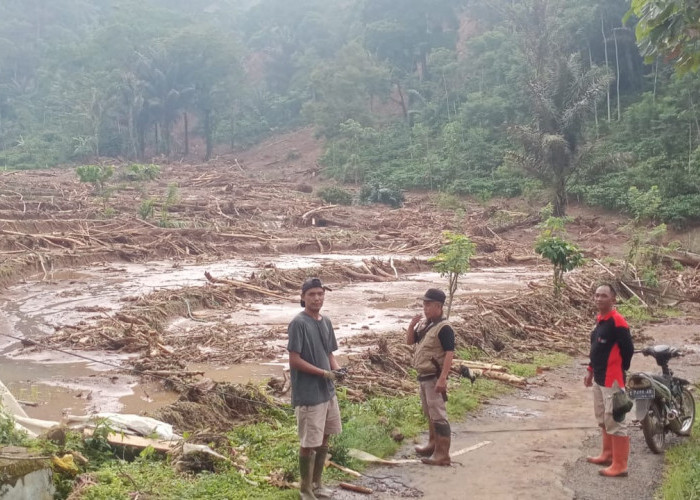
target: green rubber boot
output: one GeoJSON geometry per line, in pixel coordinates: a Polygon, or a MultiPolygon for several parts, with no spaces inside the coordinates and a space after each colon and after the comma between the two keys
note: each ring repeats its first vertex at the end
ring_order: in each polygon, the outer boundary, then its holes
{"type": "Polygon", "coordinates": [[[299,459],[300,479],[300,496],[301,500],[317,500],[317,498],[313,492],[313,477],[314,469],[315,453],[312,453],[308,456],[304,456],[300,455],[299,459]]]}
{"type": "Polygon", "coordinates": [[[322,474],[325,467],[325,463],[327,456],[328,446],[316,448],[316,453],[313,474],[313,493],[318,498],[331,498],[333,492],[331,489],[323,487],[322,482],[322,474]]]}

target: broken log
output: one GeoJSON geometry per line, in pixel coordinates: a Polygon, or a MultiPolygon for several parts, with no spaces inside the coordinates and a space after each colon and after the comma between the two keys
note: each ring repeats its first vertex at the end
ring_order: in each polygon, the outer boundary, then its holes
{"type": "Polygon", "coordinates": [[[700,254],[684,251],[676,251],[664,256],[663,255],[663,259],[677,262],[685,266],[698,268],[700,265],[700,254]]]}
{"type": "Polygon", "coordinates": [[[328,465],[338,469],[345,473],[355,477],[362,477],[362,474],[356,471],[343,466],[338,464],[333,461],[328,461],[328,465]]]}
{"type": "Polygon", "coordinates": [[[276,298],[286,300],[289,298],[259,287],[241,281],[226,279],[215,278],[207,271],[204,272],[206,279],[209,281],[216,284],[225,284],[236,288],[240,288],[246,290],[276,298]]]}
{"type": "Polygon", "coordinates": [[[460,366],[465,366],[471,369],[478,369],[490,371],[506,372],[507,368],[500,365],[495,364],[476,361],[458,360],[453,360],[453,367],[460,366]]]}
{"type": "Polygon", "coordinates": [[[339,485],[341,488],[352,491],[365,494],[372,494],[373,490],[369,488],[357,485],[349,484],[351,483],[340,482],[339,485]]]}
{"type": "Polygon", "coordinates": [[[521,387],[527,385],[527,382],[525,378],[505,373],[495,371],[478,369],[472,369],[472,373],[478,377],[482,377],[497,380],[511,384],[521,387]]]}
{"type": "MultiPolygon", "coordinates": [[[[168,441],[158,440],[137,436],[120,433],[109,433],[106,438],[108,443],[114,446],[129,447],[141,450],[151,447],[156,451],[166,453],[174,449],[179,444],[175,441],[168,441]]],[[[83,437],[92,437],[94,433],[94,429],[85,428],[83,431],[83,437]]]]}
{"type": "Polygon", "coordinates": [[[301,216],[302,220],[306,221],[309,217],[322,211],[332,209],[337,207],[339,205],[325,205],[308,211],[301,216]]]}
{"type": "Polygon", "coordinates": [[[374,275],[375,274],[362,273],[355,271],[345,266],[341,266],[341,268],[349,277],[361,280],[367,281],[384,282],[389,281],[393,281],[394,278],[374,275]]]}

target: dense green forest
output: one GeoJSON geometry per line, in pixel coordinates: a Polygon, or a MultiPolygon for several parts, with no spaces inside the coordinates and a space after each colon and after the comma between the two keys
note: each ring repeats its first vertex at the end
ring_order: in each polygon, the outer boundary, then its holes
{"type": "MultiPolygon", "coordinates": [[[[658,30],[644,30],[625,0],[247,0],[4,0],[0,5],[0,164],[9,169],[88,163],[102,157],[139,161],[157,156],[174,159],[190,154],[208,160],[217,148],[242,147],[297,126],[311,125],[327,140],[323,161],[327,173],[341,182],[439,190],[483,198],[551,192],[555,213],[564,214],[569,199],[629,212],[631,192],[659,199],[655,217],[681,226],[700,220],[700,83],[694,72],[698,57],[674,61],[672,56],[643,60],[634,32],[649,37],[640,47],[644,56],[654,55],[654,48],[662,45],[658,30]]],[[[665,49],[674,57],[680,47],[666,44],[665,49]]],[[[638,15],[645,2],[635,0],[638,15]]]]}

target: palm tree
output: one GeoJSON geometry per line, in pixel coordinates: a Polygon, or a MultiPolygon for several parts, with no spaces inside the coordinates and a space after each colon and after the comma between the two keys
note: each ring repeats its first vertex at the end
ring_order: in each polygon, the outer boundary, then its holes
{"type": "MultiPolygon", "coordinates": [[[[533,73],[527,82],[527,93],[533,118],[529,124],[509,127],[511,134],[522,147],[522,152],[510,154],[515,163],[553,189],[554,216],[565,216],[567,204],[567,180],[581,167],[591,151],[592,145],[586,143],[584,135],[585,121],[599,98],[604,95],[612,77],[605,68],[596,67],[584,68],[578,54],[564,55],[547,29],[546,12],[537,9],[533,10],[539,20],[524,30],[522,48],[533,73]]],[[[541,9],[544,2],[532,2],[541,9]]]]}

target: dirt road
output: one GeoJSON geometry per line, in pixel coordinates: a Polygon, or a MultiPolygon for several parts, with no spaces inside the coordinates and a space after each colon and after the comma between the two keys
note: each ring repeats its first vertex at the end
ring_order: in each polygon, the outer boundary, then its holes
{"type": "MultiPolygon", "coordinates": [[[[599,467],[586,463],[584,456],[598,453],[599,439],[592,412],[591,392],[582,385],[585,359],[578,359],[570,365],[535,378],[529,388],[495,400],[486,405],[477,415],[453,426],[452,452],[486,441],[490,444],[459,457],[450,468],[431,468],[415,464],[400,466],[370,468],[358,483],[374,490],[371,499],[412,498],[447,499],[586,499],[617,498],[652,499],[662,477],[663,456],[652,454],[646,446],[639,426],[631,426],[632,445],[628,478],[601,479],[597,473],[599,467]]],[[[700,379],[700,345],[694,334],[700,330],[700,325],[675,321],[670,324],[654,326],[643,332],[654,340],[637,342],[637,346],[665,343],[685,348],[689,353],[671,366],[677,374],[693,381],[700,379]]],[[[636,354],[630,371],[657,371],[653,361],[636,354]]],[[[368,497],[338,490],[333,498],[340,500],[368,497]]],[[[400,457],[414,458],[411,442],[398,453],[400,457]]],[[[677,443],[680,439],[670,438],[670,444],[677,443]]]]}

